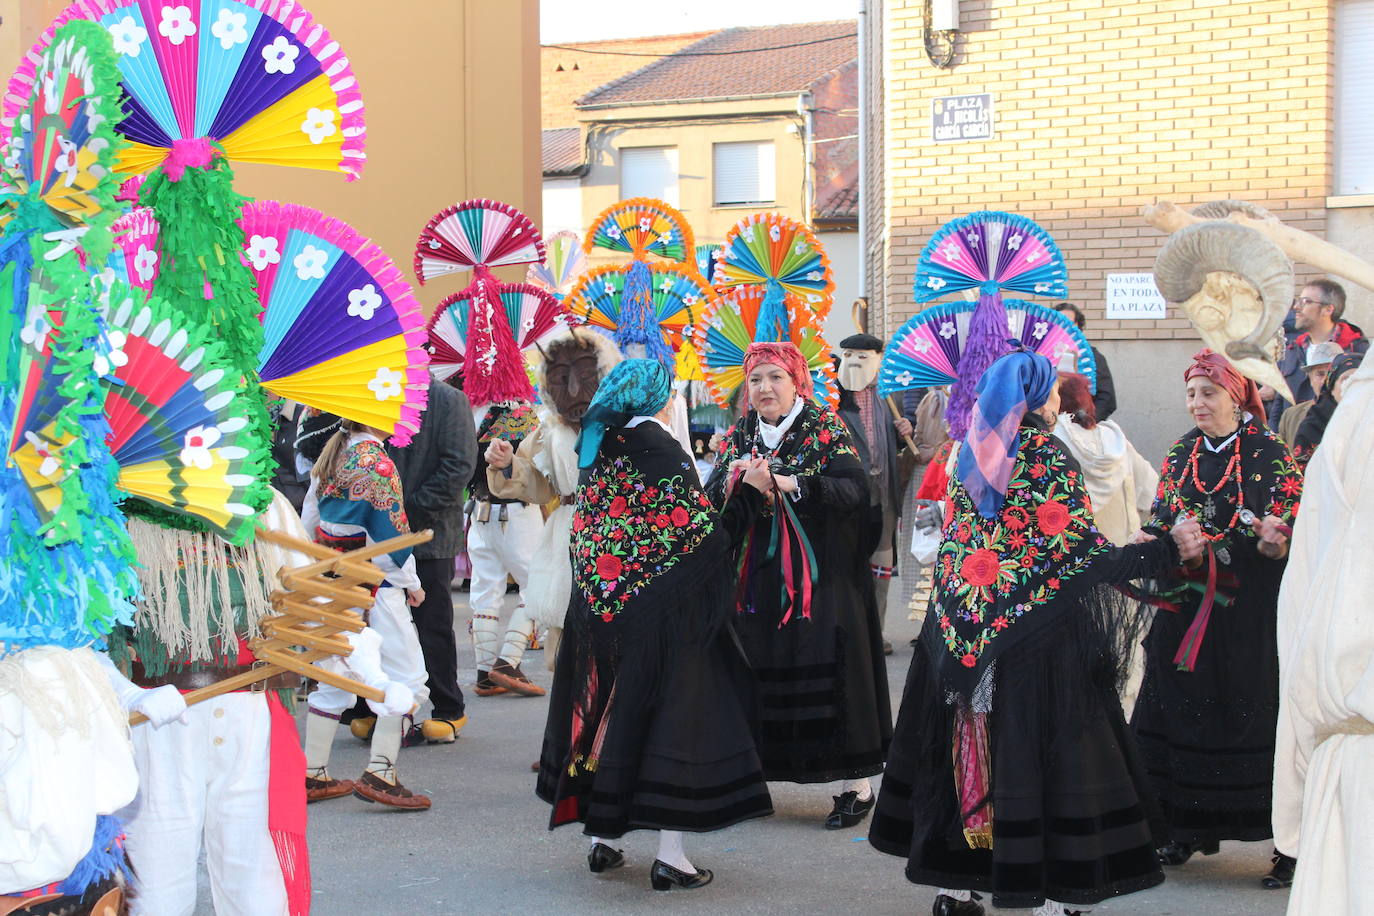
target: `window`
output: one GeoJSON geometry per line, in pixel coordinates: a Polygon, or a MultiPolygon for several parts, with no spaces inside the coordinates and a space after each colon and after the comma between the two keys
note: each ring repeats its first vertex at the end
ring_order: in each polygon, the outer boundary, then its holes
{"type": "Polygon", "coordinates": [[[770,203],[776,200],[776,174],[774,142],[719,142],[713,145],[714,202],[716,206],[725,206],[770,203]]]}
{"type": "Polygon", "coordinates": [[[1336,125],[1335,181],[1334,195],[1374,194],[1374,97],[1369,90],[1374,74],[1374,56],[1368,52],[1374,44],[1374,0],[1342,0],[1336,7],[1335,37],[1336,75],[1335,121],[1336,125]]]}
{"type": "Polygon", "coordinates": [[[620,148],[621,166],[620,187],[622,199],[634,197],[648,197],[660,199],[675,207],[679,206],[678,189],[679,161],[677,147],[620,148]]]}

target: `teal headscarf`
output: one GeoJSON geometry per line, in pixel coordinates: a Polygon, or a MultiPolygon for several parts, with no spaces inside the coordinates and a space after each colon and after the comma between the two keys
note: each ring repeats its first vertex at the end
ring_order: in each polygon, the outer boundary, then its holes
{"type": "Polygon", "coordinates": [[[618,363],[600,383],[596,393],[582,419],[577,444],[580,468],[588,468],[594,463],[603,437],[608,429],[619,428],[635,416],[651,416],[658,413],[667,404],[672,392],[673,375],[662,363],[649,359],[628,359],[618,363]]]}

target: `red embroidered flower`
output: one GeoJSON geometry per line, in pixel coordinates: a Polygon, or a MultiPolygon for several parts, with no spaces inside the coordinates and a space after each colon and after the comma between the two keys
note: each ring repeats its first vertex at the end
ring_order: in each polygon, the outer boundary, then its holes
{"type": "Polygon", "coordinates": [[[1296,477],[1289,476],[1283,478],[1280,482],[1280,487],[1283,491],[1285,495],[1292,496],[1296,495],[1301,492],[1302,486],[1301,480],[1296,477]]]}
{"type": "Polygon", "coordinates": [[[1030,518],[1026,510],[1018,506],[1008,506],[1004,511],[1002,516],[1004,524],[1012,531],[1019,531],[1025,528],[1029,525],[1030,518]]]}
{"type": "Polygon", "coordinates": [[[1061,581],[1059,578],[1049,578],[1046,583],[1049,588],[1056,590],[1060,587],[1061,581]]]}
{"type": "Polygon", "coordinates": [[[1021,558],[1020,567],[1028,569],[1034,565],[1034,559],[1029,556],[1021,558]]]}
{"type": "Polygon", "coordinates": [[[971,668],[976,666],[977,662],[977,657],[972,653],[968,653],[961,657],[960,662],[966,667],[971,668]]]}
{"type": "Polygon", "coordinates": [[[951,623],[950,618],[946,615],[942,615],[940,619],[940,624],[942,628],[946,629],[950,627],[951,623]]]}
{"type": "Polygon", "coordinates": [[[394,472],[394,465],[389,459],[380,459],[376,461],[375,470],[381,476],[387,478],[391,477],[394,472]]]}
{"type": "Polygon", "coordinates": [[[619,529],[615,529],[611,531],[609,536],[614,540],[620,540],[624,538],[625,534],[623,530],[619,529]]]}
{"type": "Polygon", "coordinates": [[[601,619],[605,622],[612,622],[615,615],[611,612],[602,612],[601,619]]]}
{"type": "Polygon", "coordinates": [[[1036,508],[1036,517],[1038,526],[1042,532],[1049,536],[1057,535],[1066,529],[1070,522],[1070,514],[1068,508],[1062,503],[1055,501],[1048,501],[1036,508]]]}
{"type": "Polygon", "coordinates": [[[599,578],[607,580],[614,580],[619,578],[623,569],[621,559],[611,554],[603,554],[596,558],[596,570],[599,578]]]}
{"type": "Polygon", "coordinates": [[[1044,463],[1037,463],[1031,467],[1030,471],[1031,477],[1038,479],[1044,476],[1049,471],[1044,463]]]}
{"type": "Polygon", "coordinates": [[[833,438],[832,434],[828,427],[822,427],[818,433],[818,437],[823,444],[828,444],[833,438]]]}
{"type": "Polygon", "coordinates": [[[667,514],[659,514],[652,519],[655,526],[661,529],[664,529],[670,526],[671,520],[667,514]]]}
{"type": "Polygon", "coordinates": [[[955,533],[955,539],[960,543],[967,543],[971,535],[971,528],[966,522],[960,522],[955,533]]]}
{"type": "Polygon", "coordinates": [[[579,514],[574,516],[573,525],[573,530],[578,533],[586,527],[586,522],[585,517],[579,514]]]}
{"type": "Polygon", "coordinates": [[[620,518],[625,514],[627,507],[627,502],[623,496],[616,496],[612,501],[609,508],[608,513],[612,518],[620,518]]]}
{"type": "Polygon", "coordinates": [[[996,553],[989,549],[983,548],[973,552],[964,559],[960,571],[962,578],[972,586],[987,586],[992,584],[996,581],[999,571],[999,561],[996,553]]]}
{"type": "Polygon", "coordinates": [[[673,509],[670,516],[673,525],[679,528],[684,527],[690,522],[690,516],[685,508],[678,506],[673,509]]]}
{"type": "Polygon", "coordinates": [[[991,624],[993,628],[999,631],[1006,629],[1011,623],[1005,615],[999,615],[991,624]]]}
{"type": "Polygon", "coordinates": [[[1027,537],[1023,534],[1018,533],[1007,536],[1007,544],[1014,549],[1020,550],[1025,548],[1027,543],[1027,537]]]}

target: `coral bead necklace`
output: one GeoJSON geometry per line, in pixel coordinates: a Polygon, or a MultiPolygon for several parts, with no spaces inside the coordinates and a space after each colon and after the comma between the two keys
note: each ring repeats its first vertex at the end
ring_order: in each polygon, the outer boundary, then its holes
{"type": "Polygon", "coordinates": [[[1219,540],[1237,525],[1241,512],[1244,508],[1244,495],[1242,486],[1241,457],[1241,437],[1238,431],[1234,438],[1231,456],[1216,485],[1209,489],[1203,482],[1198,471],[1198,455],[1204,436],[1198,435],[1188,459],[1184,463],[1183,471],[1175,482],[1175,509],[1181,514],[1189,512],[1182,498],[1183,489],[1190,481],[1199,493],[1209,497],[1218,494],[1228,482],[1234,481],[1236,489],[1234,511],[1228,525],[1214,535],[1208,534],[1205,530],[1201,532],[1202,536],[1212,542],[1219,540]]]}

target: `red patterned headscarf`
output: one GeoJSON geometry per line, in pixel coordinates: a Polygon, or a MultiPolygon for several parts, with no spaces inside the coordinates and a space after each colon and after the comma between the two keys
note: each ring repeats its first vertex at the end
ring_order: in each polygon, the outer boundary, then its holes
{"type": "Polygon", "coordinates": [[[1194,362],[1184,373],[1184,381],[1201,376],[1208,378],[1228,393],[1239,408],[1262,421],[1265,414],[1256,383],[1240,374],[1223,356],[1209,349],[1205,348],[1193,356],[1194,362]]]}
{"type": "Polygon", "coordinates": [[[746,379],[755,367],[762,364],[775,364],[786,370],[793,380],[799,397],[808,398],[813,394],[813,381],[804,356],[794,344],[787,342],[758,342],[748,345],[743,360],[743,369],[746,379]]]}

